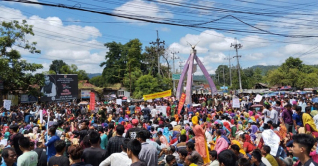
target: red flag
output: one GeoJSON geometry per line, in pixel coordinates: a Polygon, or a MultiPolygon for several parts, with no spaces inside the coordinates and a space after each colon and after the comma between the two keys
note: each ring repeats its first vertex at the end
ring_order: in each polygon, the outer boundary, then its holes
{"type": "Polygon", "coordinates": [[[185,102],[186,96],[185,92],[184,94],[183,92],[182,94],[179,101],[178,108],[178,112],[179,116],[182,109],[185,102]]]}
{"type": "Polygon", "coordinates": [[[90,103],[89,107],[90,105],[90,110],[94,110],[95,108],[95,93],[94,92],[90,92],[90,103]]]}

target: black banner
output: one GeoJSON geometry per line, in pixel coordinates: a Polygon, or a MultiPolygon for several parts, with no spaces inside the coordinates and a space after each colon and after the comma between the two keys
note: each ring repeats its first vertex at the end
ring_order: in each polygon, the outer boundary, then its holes
{"type": "Polygon", "coordinates": [[[67,101],[77,99],[78,95],[78,75],[66,74],[64,75],[45,75],[45,81],[44,79],[45,84],[42,88],[41,86],[41,93],[44,95],[41,97],[41,101],[67,101]]]}

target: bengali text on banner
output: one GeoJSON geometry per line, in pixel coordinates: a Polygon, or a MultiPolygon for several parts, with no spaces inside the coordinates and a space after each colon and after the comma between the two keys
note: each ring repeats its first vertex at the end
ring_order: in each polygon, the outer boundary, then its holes
{"type": "Polygon", "coordinates": [[[171,96],[171,90],[167,90],[167,91],[160,92],[146,95],[143,95],[143,99],[146,100],[148,100],[158,98],[168,97],[171,96]]]}
{"type": "Polygon", "coordinates": [[[183,92],[182,94],[179,101],[178,110],[178,112],[179,116],[182,109],[185,102],[186,96],[185,92],[184,94],[183,92]]]}

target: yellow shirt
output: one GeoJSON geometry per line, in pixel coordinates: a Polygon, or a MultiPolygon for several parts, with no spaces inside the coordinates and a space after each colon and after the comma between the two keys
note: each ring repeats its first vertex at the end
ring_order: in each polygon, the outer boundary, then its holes
{"type": "Polygon", "coordinates": [[[272,166],[278,166],[278,164],[276,160],[271,154],[267,154],[265,157],[270,163],[272,166]]]}
{"type": "Polygon", "coordinates": [[[197,165],[193,163],[192,163],[188,166],[199,166],[197,165]]]}

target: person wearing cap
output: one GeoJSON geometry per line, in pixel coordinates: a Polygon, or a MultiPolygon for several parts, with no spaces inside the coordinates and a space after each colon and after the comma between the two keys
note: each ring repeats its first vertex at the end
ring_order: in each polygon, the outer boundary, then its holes
{"type": "Polygon", "coordinates": [[[135,139],[138,132],[142,130],[141,129],[137,127],[139,123],[138,119],[133,119],[132,122],[133,127],[129,129],[126,133],[125,138],[134,139],[135,139]]]}

